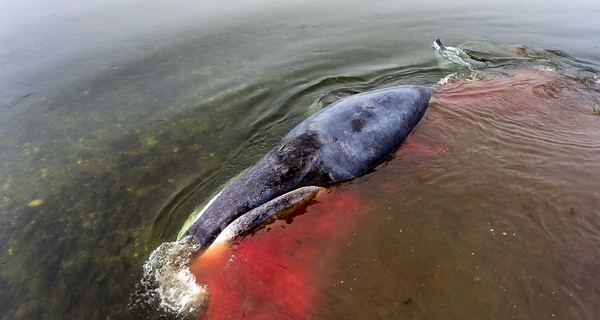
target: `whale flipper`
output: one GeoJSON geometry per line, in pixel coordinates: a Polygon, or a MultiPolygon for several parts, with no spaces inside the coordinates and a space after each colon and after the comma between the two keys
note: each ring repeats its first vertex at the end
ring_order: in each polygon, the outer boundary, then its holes
{"type": "Polygon", "coordinates": [[[215,244],[233,239],[250,231],[263,224],[270,219],[281,212],[294,206],[312,199],[317,193],[326,188],[315,186],[309,186],[296,189],[267,202],[239,217],[226,227],[213,242],[215,244]]]}

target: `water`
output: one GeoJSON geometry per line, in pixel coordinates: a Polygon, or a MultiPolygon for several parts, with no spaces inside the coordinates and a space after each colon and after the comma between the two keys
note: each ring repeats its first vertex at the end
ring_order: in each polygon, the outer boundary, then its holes
{"type": "MultiPolygon", "coordinates": [[[[174,239],[188,214],[228,180],[260,157],[319,103],[325,105],[349,94],[400,83],[433,84],[455,71],[463,80],[472,74],[437,60],[430,43],[437,38],[462,49],[484,65],[475,78],[482,83],[456,81],[438,88],[428,114],[406,146],[388,163],[367,176],[339,188],[363,201],[359,228],[339,240],[344,245],[351,239],[350,251],[333,250],[319,270],[328,277],[313,279],[319,285],[308,314],[321,318],[553,318],[594,319],[598,317],[599,284],[598,181],[599,65],[600,7],[592,1],[558,2],[473,3],[328,1],[271,3],[267,1],[218,4],[184,1],[174,5],[157,1],[121,1],[74,3],[67,1],[8,2],[0,3],[0,207],[0,314],[7,319],[63,318],[130,319],[140,315],[129,310],[129,296],[142,276],[142,266],[157,245],[174,239]],[[526,71],[539,67],[557,71],[553,74],[526,71]]],[[[335,203],[335,192],[287,227],[300,225],[301,218],[335,203]]],[[[313,244],[325,249],[326,240],[313,244]]]]}

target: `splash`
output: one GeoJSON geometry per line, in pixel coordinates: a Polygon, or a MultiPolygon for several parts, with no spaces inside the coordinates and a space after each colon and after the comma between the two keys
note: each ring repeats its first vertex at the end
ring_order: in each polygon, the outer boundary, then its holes
{"type": "Polygon", "coordinates": [[[467,54],[468,53],[460,48],[445,46],[438,38],[433,42],[433,46],[436,55],[439,59],[462,67],[457,71],[449,74],[438,81],[434,86],[439,86],[454,82],[454,81],[475,80],[480,80],[482,77],[481,73],[476,70],[477,67],[485,67],[485,65],[478,64],[467,54]]]}
{"type": "Polygon", "coordinates": [[[457,73],[452,73],[440,79],[436,84],[437,85],[445,85],[453,81],[454,80],[460,79],[460,78],[457,73]]]}
{"type": "Polygon", "coordinates": [[[206,304],[209,294],[207,287],[197,283],[195,277],[187,266],[193,253],[199,249],[198,245],[193,242],[190,236],[177,241],[164,243],[154,250],[143,267],[144,274],[141,281],[137,284],[136,289],[131,299],[130,307],[135,310],[149,310],[156,309],[163,313],[160,317],[192,318],[201,314],[206,304]]]}

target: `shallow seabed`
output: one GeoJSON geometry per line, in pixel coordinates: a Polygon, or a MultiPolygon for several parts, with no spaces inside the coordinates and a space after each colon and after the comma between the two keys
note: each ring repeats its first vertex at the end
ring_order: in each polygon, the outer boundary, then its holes
{"type": "MultiPolygon", "coordinates": [[[[309,113],[346,95],[397,84],[434,84],[451,73],[458,75],[446,85],[437,86],[428,114],[402,149],[388,162],[366,176],[338,187],[368,204],[357,228],[342,244],[350,248],[321,265],[328,278],[317,281],[320,299],[308,313],[312,318],[393,319],[529,319],[550,318],[595,319],[600,316],[600,259],[600,230],[598,220],[600,172],[600,76],[600,11],[594,1],[581,1],[569,4],[541,2],[484,4],[471,3],[327,1],[270,3],[266,1],[220,3],[182,1],[177,4],[128,0],[74,4],[69,1],[10,1],[0,4],[0,304],[0,313],[6,319],[128,319],[142,316],[130,310],[129,296],[142,275],[142,264],[160,243],[173,240],[189,213],[229,179],[254,162],[309,113]],[[463,48],[477,63],[474,71],[436,59],[430,43],[438,37],[451,45],[463,48]]],[[[148,310],[144,317],[161,317],[160,311],[148,310]]]]}

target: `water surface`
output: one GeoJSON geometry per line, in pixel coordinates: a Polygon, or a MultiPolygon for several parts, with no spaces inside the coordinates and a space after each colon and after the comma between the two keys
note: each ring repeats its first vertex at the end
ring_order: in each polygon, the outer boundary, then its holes
{"type": "Polygon", "coordinates": [[[142,274],[142,264],[160,243],[173,240],[188,214],[226,181],[254,162],[312,110],[349,94],[402,83],[431,85],[454,71],[469,79],[469,72],[438,61],[430,47],[435,37],[465,49],[482,64],[481,86],[460,82],[439,88],[426,118],[408,143],[388,164],[342,188],[369,202],[368,222],[363,222],[351,249],[326,267],[334,276],[322,286],[327,298],[314,305],[311,314],[320,318],[552,318],[594,319],[598,317],[598,207],[598,68],[600,64],[600,10],[593,1],[479,4],[474,3],[327,1],[273,3],[266,1],[213,3],[184,1],[177,4],[132,0],[77,3],[66,1],[11,1],[0,3],[0,207],[0,313],[9,319],[62,318],[135,318],[129,310],[129,296],[142,274]],[[538,66],[556,71],[558,81],[548,74],[519,73],[538,66]]]}

